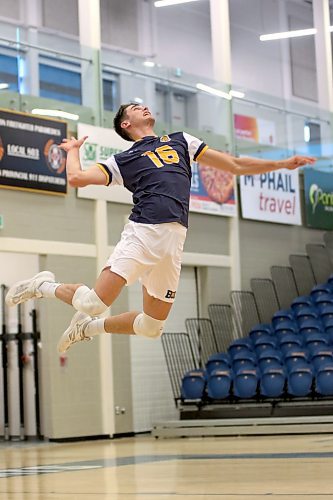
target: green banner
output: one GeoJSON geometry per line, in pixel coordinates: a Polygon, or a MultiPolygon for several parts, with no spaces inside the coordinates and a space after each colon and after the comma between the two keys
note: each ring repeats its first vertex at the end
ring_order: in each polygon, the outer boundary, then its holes
{"type": "Polygon", "coordinates": [[[323,172],[310,168],[306,168],[304,171],[304,186],[305,194],[306,216],[306,226],[320,229],[333,230],[333,168],[332,173],[328,172],[323,172]]]}

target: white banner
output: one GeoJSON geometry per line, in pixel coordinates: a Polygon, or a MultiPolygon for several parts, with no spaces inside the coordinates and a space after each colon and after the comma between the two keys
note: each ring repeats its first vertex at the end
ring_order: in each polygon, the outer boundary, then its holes
{"type": "Polygon", "coordinates": [[[242,217],[248,219],[288,224],[297,225],[301,225],[301,217],[299,187],[299,174],[298,170],[289,170],[285,169],[258,175],[240,177],[240,186],[242,217]]]}
{"type": "MultiPolygon", "coordinates": [[[[112,155],[128,149],[133,143],[123,140],[114,130],[80,123],[78,125],[78,137],[88,136],[88,138],[80,150],[80,158],[83,169],[86,169],[99,162],[102,163],[112,155]]],[[[78,198],[99,199],[114,202],[133,204],[132,199],[132,195],[127,189],[122,186],[112,186],[112,188],[105,186],[95,186],[93,185],[78,189],[78,198]]]]}

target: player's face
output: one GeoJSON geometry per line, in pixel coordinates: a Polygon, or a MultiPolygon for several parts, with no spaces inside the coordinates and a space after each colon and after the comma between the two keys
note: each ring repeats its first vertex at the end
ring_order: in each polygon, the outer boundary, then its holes
{"type": "Polygon", "coordinates": [[[154,126],[155,120],[147,106],[143,105],[131,105],[126,109],[127,119],[131,126],[138,127],[143,125],[147,125],[154,126]]]}

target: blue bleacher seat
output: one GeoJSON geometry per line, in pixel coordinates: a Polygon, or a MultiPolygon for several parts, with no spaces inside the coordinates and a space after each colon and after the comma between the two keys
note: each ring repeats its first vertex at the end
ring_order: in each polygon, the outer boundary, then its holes
{"type": "Polygon", "coordinates": [[[311,307],[314,305],[310,296],[299,296],[294,299],[291,305],[291,309],[292,309],[294,314],[299,310],[303,308],[304,307],[311,307]]]}
{"type": "Polygon", "coordinates": [[[308,319],[313,318],[318,318],[319,314],[314,306],[305,306],[295,311],[295,316],[299,325],[301,325],[301,322],[308,319]]]}
{"type": "Polygon", "coordinates": [[[331,289],[329,285],[325,284],[319,284],[315,286],[314,286],[311,291],[310,294],[313,301],[316,302],[317,298],[322,295],[324,294],[331,293],[331,289]]]}
{"type": "Polygon", "coordinates": [[[333,364],[328,366],[321,367],[317,372],[315,378],[315,389],[317,393],[326,396],[333,396],[333,364]]]}
{"type": "Polygon", "coordinates": [[[318,318],[310,318],[308,319],[303,319],[300,326],[299,327],[299,332],[302,336],[306,333],[315,332],[319,332],[323,331],[323,326],[322,321],[318,318]]]}
{"type": "Polygon", "coordinates": [[[275,329],[276,327],[276,326],[279,322],[287,320],[292,321],[294,320],[294,315],[292,310],[290,309],[286,309],[284,310],[280,310],[275,313],[272,318],[272,324],[275,329]]]}
{"type": "Polygon", "coordinates": [[[232,368],[235,374],[236,373],[242,369],[255,369],[257,364],[257,360],[255,354],[249,351],[248,352],[240,351],[234,355],[232,362],[232,368]]]}
{"type": "Polygon", "coordinates": [[[231,366],[231,360],[227,353],[215,353],[210,356],[206,364],[206,370],[208,375],[210,375],[215,369],[228,370],[231,366]]]}
{"type": "Polygon", "coordinates": [[[332,292],[330,293],[323,293],[315,297],[314,302],[314,303],[316,306],[317,307],[322,307],[326,305],[333,304],[333,294],[332,292]]]}
{"type": "Polygon", "coordinates": [[[288,372],[287,382],[288,392],[291,395],[298,397],[303,397],[308,396],[311,394],[313,378],[313,374],[310,367],[295,367],[288,372]]]}
{"type": "Polygon", "coordinates": [[[319,306],[319,313],[321,318],[324,322],[328,319],[332,319],[333,317],[333,304],[331,304],[329,305],[319,306]]]}
{"type": "Polygon", "coordinates": [[[234,375],[233,392],[235,397],[242,398],[246,398],[246,399],[255,397],[257,395],[258,377],[258,370],[242,370],[238,372],[238,373],[234,375]]]}
{"type": "Polygon", "coordinates": [[[302,338],[299,336],[297,336],[295,334],[294,338],[290,338],[288,339],[286,338],[282,339],[279,345],[280,351],[282,352],[283,356],[286,356],[289,352],[297,350],[302,349],[302,338]]]}
{"type": "Polygon", "coordinates": [[[208,378],[207,383],[207,393],[210,398],[215,399],[224,399],[230,396],[231,385],[232,383],[232,372],[229,370],[223,370],[217,369],[212,372],[208,378]]]}
{"type": "Polygon", "coordinates": [[[259,324],[252,328],[249,333],[249,336],[253,343],[256,339],[265,334],[270,335],[274,332],[271,325],[266,323],[264,324],[259,324]]]}
{"type": "Polygon", "coordinates": [[[265,371],[266,368],[280,368],[282,365],[282,356],[280,352],[276,350],[271,348],[272,349],[267,349],[258,354],[258,366],[261,372],[265,371]]]}
{"type": "Polygon", "coordinates": [[[326,366],[329,365],[333,366],[333,356],[332,351],[324,349],[320,349],[312,354],[310,358],[311,363],[315,371],[317,371],[321,368],[326,366]]]}
{"type": "Polygon", "coordinates": [[[327,346],[328,348],[329,340],[326,333],[316,332],[310,332],[312,333],[305,334],[304,337],[304,344],[305,348],[307,348],[309,352],[313,353],[318,351],[318,349],[325,349],[327,346]]]}
{"type": "Polygon", "coordinates": [[[302,338],[299,334],[295,333],[288,333],[281,335],[277,335],[278,343],[278,344],[281,348],[281,345],[286,344],[284,343],[292,342],[299,346],[303,345],[302,344],[302,338]]]}
{"type": "Polygon", "coordinates": [[[280,335],[292,333],[297,333],[298,331],[298,324],[293,320],[284,320],[275,324],[275,333],[280,335]]]}
{"type": "Polygon", "coordinates": [[[181,395],[182,399],[187,400],[198,400],[202,399],[204,392],[206,380],[204,374],[201,370],[193,370],[188,372],[183,376],[182,380],[181,391],[181,395]]]}
{"type": "Polygon", "coordinates": [[[282,355],[284,358],[285,359],[289,354],[294,352],[300,350],[304,351],[304,347],[291,342],[290,343],[286,343],[281,346],[280,351],[282,355]]]}
{"type": "Polygon", "coordinates": [[[271,335],[262,335],[256,340],[254,344],[255,352],[258,354],[268,348],[275,348],[277,344],[277,339],[275,336],[271,335]]]}
{"type": "Polygon", "coordinates": [[[290,371],[296,367],[308,367],[308,357],[304,350],[292,350],[288,352],[287,352],[284,358],[284,364],[285,364],[288,371],[290,371]]]}
{"type": "Polygon", "coordinates": [[[251,351],[253,350],[252,346],[252,342],[247,338],[241,339],[243,338],[238,338],[240,339],[235,339],[230,345],[228,348],[228,352],[232,359],[237,352],[241,352],[242,350],[245,352],[251,351]]]}
{"type": "Polygon", "coordinates": [[[260,379],[260,394],[263,396],[270,397],[274,398],[279,397],[283,394],[286,380],[285,374],[282,368],[271,368],[266,370],[261,374],[260,379]]]}
{"type": "Polygon", "coordinates": [[[323,322],[324,326],[324,330],[327,335],[328,335],[329,339],[329,343],[332,344],[333,342],[333,318],[328,318],[327,320],[323,322]]]}

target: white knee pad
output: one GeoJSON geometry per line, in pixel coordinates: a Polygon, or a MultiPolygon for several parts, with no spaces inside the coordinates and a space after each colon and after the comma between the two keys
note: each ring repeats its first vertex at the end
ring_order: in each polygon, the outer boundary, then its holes
{"type": "Polygon", "coordinates": [[[162,334],[165,321],[155,319],[149,316],[143,312],[138,315],[135,319],[133,323],[133,329],[135,334],[143,336],[148,338],[155,339],[159,338],[162,334]]]}
{"type": "Polygon", "coordinates": [[[79,287],[74,294],[72,301],[72,304],[75,309],[79,311],[87,314],[91,316],[99,315],[103,313],[107,310],[108,306],[104,304],[93,289],[89,289],[88,287],[83,285],[84,286],[79,287]]]}

